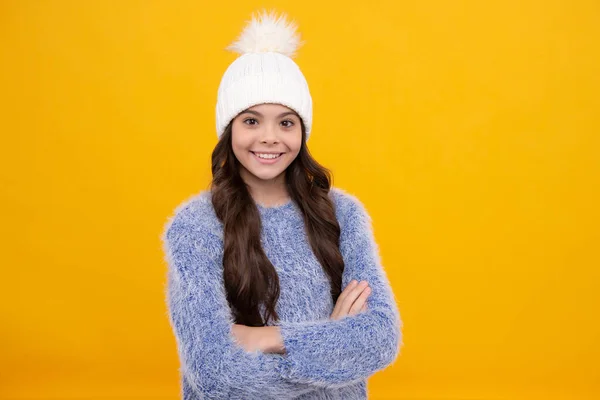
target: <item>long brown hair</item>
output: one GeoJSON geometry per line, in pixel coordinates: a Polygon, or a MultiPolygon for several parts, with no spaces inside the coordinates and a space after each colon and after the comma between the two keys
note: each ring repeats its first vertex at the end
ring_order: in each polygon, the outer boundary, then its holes
{"type": "MultiPolygon", "coordinates": [[[[275,309],[280,293],[279,279],[275,268],[266,255],[260,242],[261,224],[259,210],[239,172],[240,164],[232,150],[232,121],[224,131],[212,153],[212,172],[213,178],[211,183],[212,203],[217,216],[224,225],[224,252],[223,256],[224,278],[227,299],[233,311],[236,323],[251,326],[264,326],[270,318],[276,322],[279,318],[275,309]],[[261,303],[264,307],[264,317],[260,311],[261,303]]],[[[332,297],[335,304],[341,292],[341,285],[344,262],[339,248],[340,228],[335,213],[334,206],[328,195],[331,187],[332,177],[331,172],[316,161],[310,154],[305,141],[306,133],[304,125],[301,120],[302,134],[302,144],[298,155],[285,171],[286,186],[291,199],[299,208],[303,216],[306,232],[314,254],[330,279],[332,297]]]]}

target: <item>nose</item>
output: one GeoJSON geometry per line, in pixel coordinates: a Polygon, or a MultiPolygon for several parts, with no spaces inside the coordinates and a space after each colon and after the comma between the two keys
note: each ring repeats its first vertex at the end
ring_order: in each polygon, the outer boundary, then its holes
{"type": "Polygon", "coordinates": [[[276,129],[277,128],[272,125],[274,124],[263,124],[264,128],[261,130],[260,141],[262,143],[277,143],[278,141],[276,129]]]}

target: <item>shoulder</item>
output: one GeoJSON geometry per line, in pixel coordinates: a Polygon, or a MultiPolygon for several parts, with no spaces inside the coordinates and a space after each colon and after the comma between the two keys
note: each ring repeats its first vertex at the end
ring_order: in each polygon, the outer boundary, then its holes
{"type": "Polygon", "coordinates": [[[355,195],[342,188],[332,186],[330,189],[329,195],[334,204],[337,219],[342,229],[349,224],[357,220],[369,224],[371,223],[371,218],[363,202],[355,195]]]}
{"type": "Polygon", "coordinates": [[[176,206],[167,219],[163,226],[161,234],[161,240],[166,243],[168,241],[178,237],[191,235],[213,241],[221,239],[222,235],[222,225],[215,213],[212,203],[210,190],[204,190],[190,196],[176,206]]]}

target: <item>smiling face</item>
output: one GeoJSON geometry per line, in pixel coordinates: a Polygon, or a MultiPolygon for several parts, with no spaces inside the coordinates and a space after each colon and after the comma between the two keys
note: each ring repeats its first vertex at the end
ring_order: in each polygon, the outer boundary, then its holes
{"type": "Polygon", "coordinates": [[[232,146],[234,154],[241,164],[240,169],[240,174],[246,183],[252,186],[258,186],[268,183],[285,184],[285,171],[300,152],[302,141],[302,131],[300,117],[290,108],[277,104],[261,104],[249,108],[236,116],[232,123],[232,146]]]}

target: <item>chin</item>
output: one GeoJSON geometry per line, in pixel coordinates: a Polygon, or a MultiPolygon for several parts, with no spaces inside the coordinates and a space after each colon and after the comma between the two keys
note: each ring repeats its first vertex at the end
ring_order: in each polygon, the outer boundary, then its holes
{"type": "Polygon", "coordinates": [[[264,181],[272,180],[276,178],[281,175],[284,171],[279,172],[275,173],[261,173],[250,171],[252,175],[261,180],[266,180],[264,181]]]}

